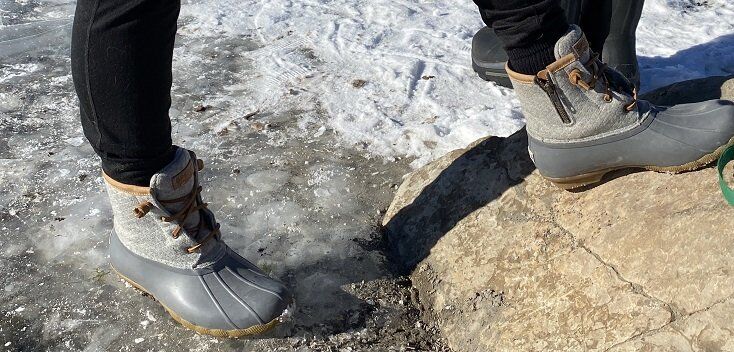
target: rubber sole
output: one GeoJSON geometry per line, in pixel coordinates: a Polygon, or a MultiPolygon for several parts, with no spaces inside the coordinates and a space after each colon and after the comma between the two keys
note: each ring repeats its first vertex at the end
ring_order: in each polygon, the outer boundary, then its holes
{"type": "Polygon", "coordinates": [[[472,58],[472,65],[473,69],[477,74],[481,78],[486,81],[494,82],[501,86],[512,88],[512,84],[506,71],[501,69],[501,71],[490,68],[483,67],[479,64],[472,58]]]}
{"type": "Polygon", "coordinates": [[[558,187],[565,190],[571,190],[597,184],[601,182],[606,175],[612,172],[631,169],[640,169],[657,172],[675,174],[697,170],[709,165],[716,161],[726,149],[734,144],[734,136],[728,143],[718,148],[713,152],[704,156],[698,160],[681,165],[665,167],[649,166],[628,166],[612,168],[602,170],[575,176],[562,178],[554,178],[543,176],[546,179],[558,187]]]}
{"type": "Polygon", "coordinates": [[[258,325],[244,329],[227,330],[221,329],[210,329],[196,325],[184,319],[177,314],[160,301],[156,299],[154,295],[149,292],[140,285],[125,276],[118,271],[111,265],[112,270],[123,280],[131,285],[136,289],[149,296],[163,307],[173,319],[185,327],[198,333],[223,338],[237,338],[262,334],[271,330],[281,323],[281,317],[276,318],[266,324],[258,325]]]}

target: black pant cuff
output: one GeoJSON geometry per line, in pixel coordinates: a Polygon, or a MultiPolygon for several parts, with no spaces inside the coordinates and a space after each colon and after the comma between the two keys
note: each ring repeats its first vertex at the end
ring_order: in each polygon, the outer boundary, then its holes
{"type": "Polygon", "coordinates": [[[172,162],[178,147],[173,146],[166,151],[150,158],[141,159],[121,158],[109,156],[101,156],[102,169],[108,176],[117,181],[125,184],[145,187],[149,187],[152,176],[157,173],[167,165],[172,162]]]}

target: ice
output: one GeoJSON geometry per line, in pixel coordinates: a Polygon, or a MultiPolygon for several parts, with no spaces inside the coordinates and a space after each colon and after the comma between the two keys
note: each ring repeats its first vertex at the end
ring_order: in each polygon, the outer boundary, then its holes
{"type": "Polygon", "coordinates": [[[261,171],[255,172],[247,176],[246,180],[247,184],[258,192],[264,192],[269,193],[282,188],[292,176],[288,172],[281,170],[263,170],[261,171]]]}
{"type": "Polygon", "coordinates": [[[79,137],[66,138],[65,142],[75,147],[78,147],[82,145],[85,141],[83,137],[79,136],[79,137]]]}
{"type": "MultiPolygon", "coordinates": [[[[382,306],[369,285],[405,294],[409,285],[395,285],[396,275],[377,224],[403,174],[414,168],[486,135],[508,135],[522,126],[524,120],[512,91],[478,79],[470,68],[469,53],[473,33],[483,25],[470,1],[332,0],[190,0],[184,1],[175,51],[172,117],[174,142],[195,150],[207,165],[202,174],[205,198],[221,223],[225,239],[235,250],[292,287],[298,301],[291,321],[263,339],[220,343],[178,327],[159,305],[118,280],[107,265],[107,244],[111,221],[97,158],[82,136],[70,72],[69,44],[74,2],[63,0],[0,0],[0,255],[0,315],[0,341],[19,350],[97,351],[102,350],[297,350],[311,343],[328,344],[345,336],[378,336],[371,340],[389,346],[396,336],[426,336],[410,332],[430,326],[407,315],[405,306],[382,306]],[[395,320],[403,333],[379,330],[395,320]]],[[[734,2],[721,0],[698,6],[686,1],[648,0],[638,35],[644,90],[683,79],[734,72],[731,52],[734,47],[734,2]]],[[[394,301],[409,302],[409,295],[394,301]]]]}
{"type": "Polygon", "coordinates": [[[146,320],[154,322],[158,320],[152,315],[150,311],[146,311],[145,314],[146,320]]]}
{"type": "Polygon", "coordinates": [[[21,107],[22,103],[21,99],[19,97],[6,93],[0,93],[0,112],[5,113],[15,110],[21,107]]]}
{"type": "MultiPolygon", "coordinates": [[[[27,52],[31,50],[35,50],[40,47],[57,45],[58,41],[68,37],[68,33],[71,28],[71,18],[68,11],[63,11],[57,13],[65,18],[59,19],[48,19],[19,24],[0,26],[0,52],[9,56],[14,54],[27,52]]],[[[52,12],[45,15],[50,17],[54,15],[52,12]]],[[[66,5],[71,5],[67,2],[66,5]]],[[[7,4],[2,5],[7,6],[7,4]]]]}

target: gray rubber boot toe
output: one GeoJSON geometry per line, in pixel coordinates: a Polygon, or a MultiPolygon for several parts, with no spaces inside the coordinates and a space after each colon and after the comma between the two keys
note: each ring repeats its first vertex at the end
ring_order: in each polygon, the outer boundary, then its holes
{"type": "Polygon", "coordinates": [[[113,232],[110,238],[110,255],[112,267],[127,281],[152,296],[163,305],[173,318],[186,327],[201,333],[222,337],[237,337],[261,333],[268,330],[278,323],[292,300],[289,292],[283,284],[272,279],[228,248],[225,254],[216,264],[206,268],[189,270],[173,268],[139,256],[127,249],[113,232]]]}
{"type": "Polygon", "coordinates": [[[734,134],[734,103],[724,100],[712,100],[705,102],[679,105],[671,107],[660,107],[654,122],[650,128],[655,133],[680,142],[703,153],[711,153],[723,145],[728,143],[734,134]]]}

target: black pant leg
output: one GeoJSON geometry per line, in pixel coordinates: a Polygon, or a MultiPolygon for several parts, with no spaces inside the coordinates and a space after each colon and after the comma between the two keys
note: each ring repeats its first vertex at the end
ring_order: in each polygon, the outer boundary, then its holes
{"type": "Polygon", "coordinates": [[[480,10],[483,19],[487,25],[493,28],[504,44],[505,48],[509,50],[531,46],[539,41],[556,41],[568,30],[568,24],[560,0],[474,0],[480,10]]]}
{"type": "Polygon", "coordinates": [[[589,1],[584,5],[582,16],[579,24],[586,36],[592,50],[597,53],[601,53],[603,49],[604,43],[610,32],[611,19],[612,15],[612,2],[609,0],[599,1],[589,1]]]}
{"type": "Polygon", "coordinates": [[[483,19],[487,25],[492,27],[502,43],[507,53],[509,60],[509,66],[515,71],[526,74],[535,74],[556,60],[553,51],[555,44],[568,30],[568,23],[563,9],[559,0],[474,0],[480,10],[483,19]]]}
{"type": "Polygon", "coordinates": [[[180,0],[78,0],[77,4],[72,37],[72,68],[75,87],[80,101],[81,119],[85,135],[102,160],[102,168],[111,177],[123,183],[147,186],[152,175],[172,160],[174,152],[171,139],[171,127],[168,111],[171,104],[170,93],[172,81],[172,58],[180,0]]]}

